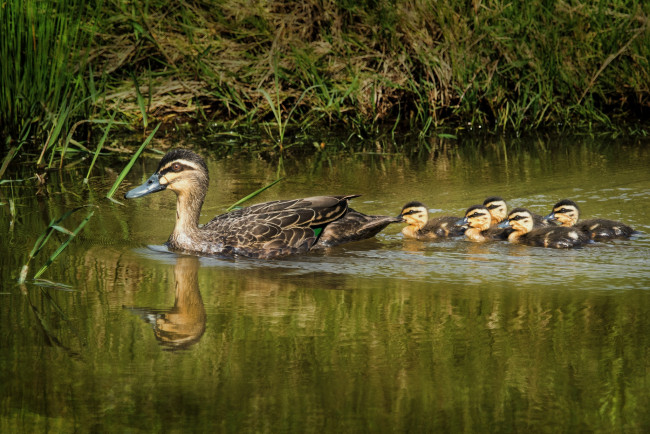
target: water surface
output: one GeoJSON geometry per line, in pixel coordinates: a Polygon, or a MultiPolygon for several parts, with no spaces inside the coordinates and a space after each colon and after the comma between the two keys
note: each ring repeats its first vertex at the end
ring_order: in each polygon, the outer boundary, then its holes
{"type": "MultiPolygon", "coordinates": [[[[650,428],[650,238],[650,150],[645,142],[578,137],[529,140],[494,138],[480,142],[430,143],[433,150],[416,156],[326,153],[284,162],[283,181],[254,200],[261,201],[325,194],[363,194],[352,201],[354,208],[367,213],[396,215],[408,200],[424,201],[434,215],[461,215],[466,208],[494,194],[505,197],[510,207],[524,206],[544,215],[562,197],[578,201],[585,217],[604,217],[624,221],[642,232],[632,240],[599,243],[567,251],[492,243],[479,245],[460,240],[421,242],[403,239],[398,224],[370,240],[276,261],[179,256],[161,249],[174,224],[175,197],[167,191],[119,205],[101,199],[124,163],[106,160],[86,188],[80,184],[86,170],[84,164],[51,174],[45,187],[22,183],[0,185],[0,414],[0,431],[165,432],[489,432],[648,432],[650,428]],[[96,204],[95,213],[82,233],[42,276],[55,284],[34,283],[18,286],[15,281],[35,240],[51,220],[75,206],[96,204]]],[[[277,178],[277,160],[214,158],[204,149],[213,182],[202,215],[203,223],[232,203],[277,178]]],[[[146,157],[133,169],[122,191],[148,178],[158,161],[146,157]]],[[[30,277],[67,236],[57,233],[49,248],[32,261],[30,277]]],[[[82,210],[63,224],[71,230],[85,215],[82,210]]],[[[31,175],[27,167],[9,176],[19,178],[31,175]]]]}

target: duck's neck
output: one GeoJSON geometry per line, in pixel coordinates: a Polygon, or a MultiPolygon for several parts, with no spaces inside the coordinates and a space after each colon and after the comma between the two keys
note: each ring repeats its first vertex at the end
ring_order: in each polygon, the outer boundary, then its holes
{"type": "Polygon", "coordinates": [[[477,242],[485,242],[486,240],[485,236],[483,234],[481,229],[479,228],[468,228],[465,232],[466,238],[467,238],[472,241],[477,242]]]}
{"type": "Polygon", "coordinates": [[[508,241],[512,243],[517,243],[522,235],[524,235],[525,232],[517,230],[513,230],[508,236],[508,241]]]}
{"type": "Polygon", "coordinates": [[[181,248],[187,248],[191,246],[196,238],[199,231],[199,220],[201,208],[203,204],[205,196],[205,192],[196,192],[192,193],[184,192],[177,193],[176,217],[176,221],[174,229],[170,237],[169,241],[174,247],[181,248]]]}

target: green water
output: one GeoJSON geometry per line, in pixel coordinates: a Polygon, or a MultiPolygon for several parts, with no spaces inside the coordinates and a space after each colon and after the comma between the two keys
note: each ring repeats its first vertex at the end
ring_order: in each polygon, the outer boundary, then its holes
{"type": "MultiPolygon", "coordinates": [[[[161,249],[174,224],[175,197],[167,191],[118,205],[101,199],[125,162],[107,162],[97,168],[88,188],[81,185],[87,162],[50,175],[44,188],[27,183],[0,184],[0,424],[2,432],[650,432],[650,190],[650,149],[647,142],[574,137],[565,139],[508,140],[497,138],[478,143],[431,144],[434,150],[417,156],[353,154],[341,156],[323,154],[284,162],[285,179],[254,201],[327,194],[363,194],[352,201],[355,209],[369,213],[397,215],[404,203],[416,199],[426,203],[434,215],[462,215],[464,209],[493,194],[505,197],[511,207],[522,206],[547,214],[557,200],[567,197],[578,201],[585,217],[604,217],[624,221],[643,233],[631,240],[601,243],[569,251],[495,243],[478,245],[464,241],[422,242],[403,240],[398,224],[370,240],[276,261],[232,260],[178,256],[161,249]],[[41,277],[70,287],[15,283],[32,246],[49,221],[77,205],[96,204],[95,213],[81,234],[41,277]]],[[[257,159],[215,159],[207,156],[213,184],[203,211],[203,223],[232,203],[275,179],[278,164],[257,159]]],[[[133,170],[121,192],[145,179],[156,169],[155,159],[144,159],[133,170]]],[[[30,264],[30,277],[67,236],[61,234],[30,264]]],[[[82,210],[63,223],[72,230],[88,213],[82,210]]],[[[4,178],[21,178],[32,174],[27,166],[4,178]]]]}

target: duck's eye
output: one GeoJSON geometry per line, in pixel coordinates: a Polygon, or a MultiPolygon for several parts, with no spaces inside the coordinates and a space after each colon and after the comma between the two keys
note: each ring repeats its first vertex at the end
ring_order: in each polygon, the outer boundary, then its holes
{"type": "Polygon", "coordinates": [[[179,163],[173,163],[171,167],[171,170],[174,172],[180,172],[182,169],[182,165],[179,163]]]}

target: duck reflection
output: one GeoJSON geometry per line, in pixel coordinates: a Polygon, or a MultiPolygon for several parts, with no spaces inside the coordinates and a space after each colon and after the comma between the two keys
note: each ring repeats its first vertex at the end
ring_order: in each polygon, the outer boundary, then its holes
{"type": "Polygon", "coordinates": [[[129,310],[139,316],[153,327],[155,336],[159,343],[169,350],[186,349],[198,342],[204,334],[206,326],[206,314],[203,301],[199,289],[198,280],[199,258],[191,256],[178,257],[174,267],[175,287],[175,299],[174,306],[169,309],[156,309],[144,307],[125,307],[129,310]]]}

